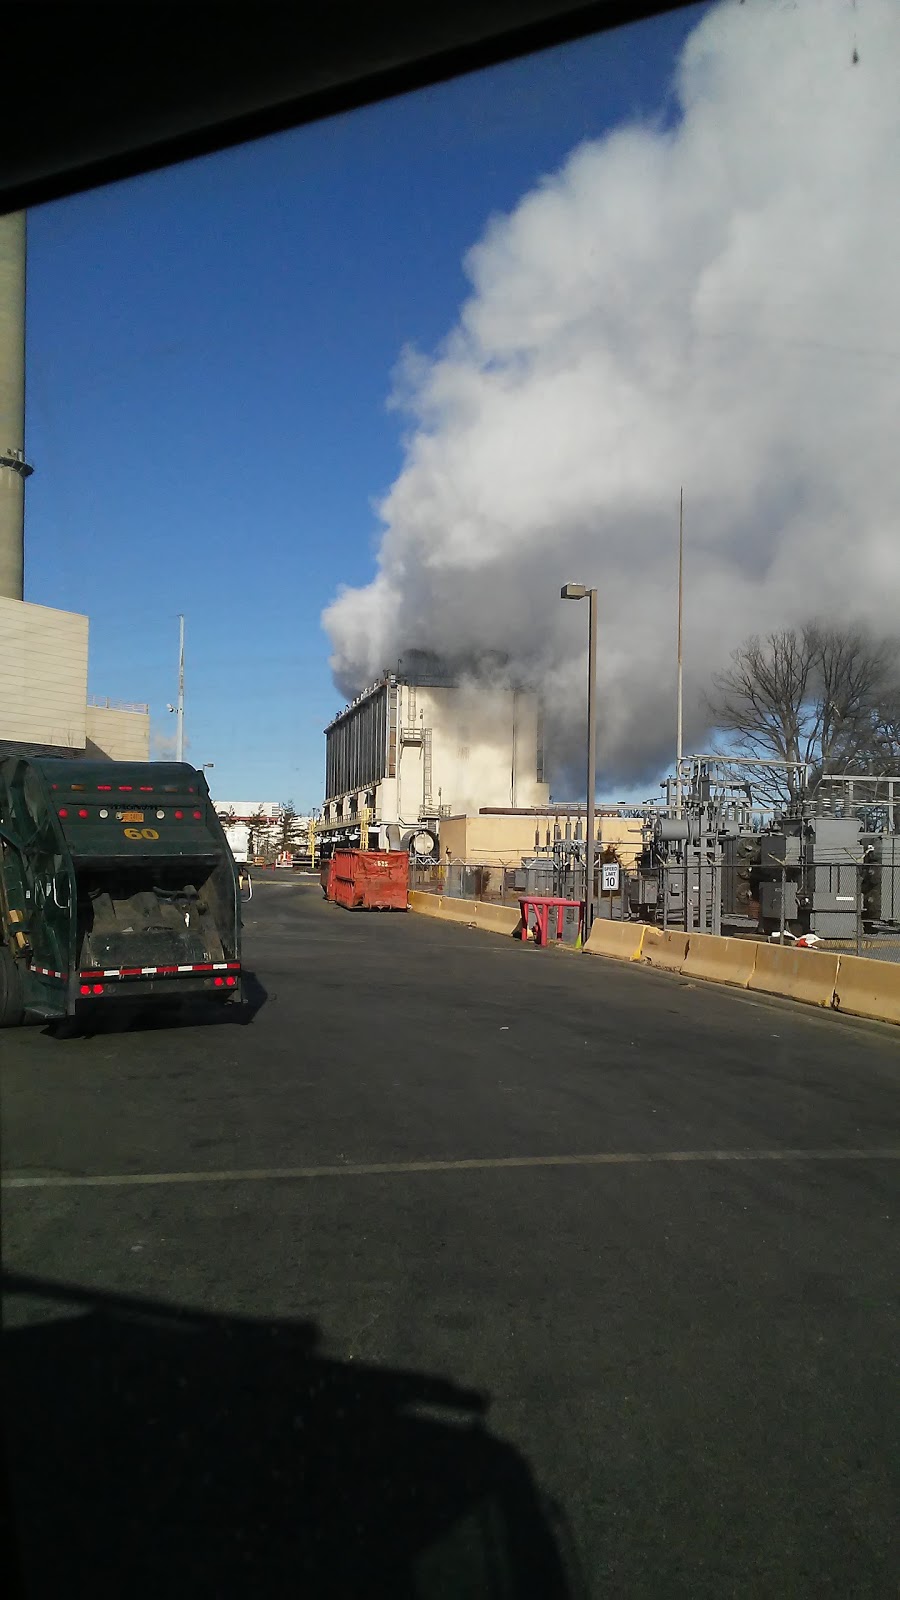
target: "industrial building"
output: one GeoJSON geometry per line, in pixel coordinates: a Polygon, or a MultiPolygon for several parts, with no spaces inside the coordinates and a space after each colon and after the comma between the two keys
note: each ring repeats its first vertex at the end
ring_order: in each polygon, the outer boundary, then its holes
{"type": "Polygon", "coordinates": [[[150,754],[150,717],[147,703],[121,702],[87,695],[89,623],[86,616],[28,603],[20,598],[0,596],[0,756],[16,753],[45,754],[64,757],[105,757],[109,759],[147,761],[150,754]]]}
{"type": "Polygon", "coordinates": [[[236,860],[246,860],[252,857],[273,861],[282,853],[282,844],[287,843],[286,854],[302,859],[308,856],[310,851],[310,818],[298,815],[293,817],[290,840],[284,841],[285,806],[278,802],[215,800],[214,806],[236,860]]]}
{"type": "Polygon", "coordinates": [[[344,709],[326,729],[326,783],[323,815],[318,830],[322,843],[358,843],[364,828],[372,844],[397,846],[403,841],[426,855],[435,851],[443,819],[477,812],[484,806],[516,808],[547,805],[550,790],[544,780],[542,711],[537,693],[523,687],[499,687],[453,676],[436,665],[424,665],[418,670],[386,674],[344,709]]]}
{"type": "Polygon", "coordinates": [[[24,213],[0,216],[0,756],[17,753],[106,757],[110,759],[149,760],[150,739],[148,705],[87,698],[89,621],[85,616],[24,601],[24,536],[25,482],[33,470],[25,455],[25,347],[26,225],[24,213]]]}

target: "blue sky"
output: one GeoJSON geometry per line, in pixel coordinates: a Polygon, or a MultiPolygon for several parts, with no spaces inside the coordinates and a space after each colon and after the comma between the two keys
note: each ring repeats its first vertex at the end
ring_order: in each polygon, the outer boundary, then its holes
{"type": "Polygon", "coordinates": [[[170,735],[177,664],[177,613],[186,613],[188,759],[215,762],[213,793],[232,798],[293,799],[302,810],[322,801],[323,727],[343,702],[332,684],[320,614],[340,583],[364,583],[373,574],[378,522],[371,503],[387,489],[402,463],[402,419],[387,407],[393,369],[404,344],[431,350],[451,328],[467,289],[461,261],[492,213],[506,211],[576,144],[629,118],[671,115],[670,79],[677,50],[704,8],[696,7],[184,166],[42,208],[29,217],[27,448],[36,470],[27,488],[26,599],[87,613],[91,619],[90,691],[119,699],[149,701],[156,732],[170,735]]]}

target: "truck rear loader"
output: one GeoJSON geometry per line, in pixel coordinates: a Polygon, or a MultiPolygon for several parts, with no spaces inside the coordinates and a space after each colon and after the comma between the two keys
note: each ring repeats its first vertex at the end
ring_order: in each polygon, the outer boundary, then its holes
{"type": "Polygon", "coordinates": [[[64,760],[10,756],[0,762],[0,1026],[13,1026],[29,1015],[51,1020],[124,1001],[147,1007],[198,996],[229,1003],[241,998],[240,889],[235,864],[201,772],[186,764],[64,760]]]}

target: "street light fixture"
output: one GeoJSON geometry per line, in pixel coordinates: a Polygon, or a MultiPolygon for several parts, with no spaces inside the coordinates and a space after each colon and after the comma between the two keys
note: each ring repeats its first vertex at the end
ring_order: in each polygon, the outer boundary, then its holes
{"type": "Polygon", "coordinates": [[[560,592],[562,600],[589,600],[588,706],[587,769],[587,803],[585,857],[585,894],[584,939],[585,943],[592,924],[594,894],[596,758],[596,682],[597,660],[597,589],[571,583],[563,586],[560,592]]]}

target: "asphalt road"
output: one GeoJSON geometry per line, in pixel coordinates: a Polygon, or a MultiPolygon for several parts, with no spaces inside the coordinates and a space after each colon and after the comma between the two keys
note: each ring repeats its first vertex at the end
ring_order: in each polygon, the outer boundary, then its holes
{"type": "Polygon", "coordinates": [[[896,1596],[898,1592],[900,1033],[884,1028],[412,916],[349,914],[324,904],[317,887],[290,880],[259,882],[248,915],[245,958],[256,974],[250,1019],[102,1028],[91,1037],[57,1038],[37,1027],[2,1036],[7,1440],[27,1593],[37,1596],[407,1596],[433,1600],[464,1596],[896,1596]]]}

